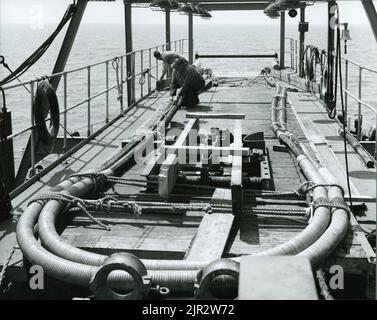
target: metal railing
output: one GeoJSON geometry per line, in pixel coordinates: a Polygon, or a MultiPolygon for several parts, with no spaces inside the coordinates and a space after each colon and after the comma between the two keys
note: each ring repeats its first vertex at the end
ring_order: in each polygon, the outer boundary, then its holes
{"type": "Polygon", "coordinates": [[[157,46],[138,50],[106,60],[85,66],[39,78],[2,87],[7,100],[12,93],[12,90],[23,87],[29,88],[30,102],[30,116],[29,125],[4,138],[5,141],[15,139],[30,130],[31,173],[35,172],[35,151],[36,146],[35,135],[34,105],[35,89],[38,82],[44,79],[51,79],[55,77],[61,77],[63,81],[62,88],[62,98],[63,110],[59,112],[63,117],[63,122],[62,126],[64,131],[63,140],[63,151],[67,152],[68,127],[69,123],[67,117],[68,113],[81,106],[86,105],[86,119],[87,137],[91,136],[92,132],[92,101],[101,96],[105,96],[105,112],[102,118],[106,124],[110,122],[110,100],[109,93],[113,90],[118,89],[118,95],[117,99],[120,104],[118,115],[124,113],[124,87],[131,81],[135,81],[139,76],[139,87],[131,93],[135,97],[138,92],[141,99],[134,99],[132,104],[127,106],[127,109],[137,102],[153,92],[153,78],[156,84],[160,74],[159,70],[162,63],[153,57],[153,50],[166,50],[169,48],[181,54],[185,54],[185,43],[188,39],[181,39],[157,46]],[[70,95],[68,83],[71,75],[76,73],[86,71],[86,97],[82,100],[68,107],[68,98],[70,95]],[[93,69],[100,66],[105,66],[105,79],[104,81],[105,89],[93,94],[92,89],[93,69]],[[125,58],[131,56],[133,73],[129,74],[125,74],[125,58]],[[116,73],[116,84],[110,85],[109,75],[110,73],[109,66],[111,63],[116,73]],[[135,72],[137,66],[140,68],[140,72],[135,72]]]}
{"type": "MultiPolygon", "coordinates": [[[[345,114],[347,118],[349,104],[348,97],[352,98],[358,105],[357,116],[358,122],[356,135],[358,140],[360,141],[362,137],[362,129],[363,109],[364,107],[374,114],[374,122],[375,128],[377,131],[377,109],[369,104],[362,100],[363,84],[363,72],[369,72],[377,75],[377,70],[372,69],[364,66],[349,59],[342,57],[344,64],[344,86],[342,90],[344,94],[344,100],[345,114]],[[350,92],[349,71],[349,65],[353,65],[358,69],[357,74],[357,86],[358,90],[357,94],[350,92]]],[[[300,65],[300,60],[304,65],[304,57],[300,58],[299,54],[300,45],[299,40],[292,38],[286,38],[289,42],[291,48],[284,53],[290,54],[291,69],[299,73],[300,65]]],[[[375,143],[375,157],[377,160],[377,133],[376,131],[375,143]]],[[[303,44],[302,52],[304,52],[309,45],[303,44]]],[[[322,75],[320,71],[315,69],[316,74],[322,75]]],[[[350,118],[346,119],[349,123],[350,118]]],[[[339,84],[337,88],[341,88],[339,84]]],[[[348,123],[348,128],[351,126],[348,123]]]]}

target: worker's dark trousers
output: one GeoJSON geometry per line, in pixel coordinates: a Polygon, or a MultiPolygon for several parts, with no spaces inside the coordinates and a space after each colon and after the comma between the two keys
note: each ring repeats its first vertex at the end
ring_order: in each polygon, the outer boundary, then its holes
{"type": "Polygon", "coordinates": [[[188,107],[196,105],[198,102],[199,104],[198,92],[204,88],[205,84],[205,82],[203,81],[192,81],[187,91],[186,90],[186,95],[183,97],[182,106],[188,106],[188,107]]]}
{"type": "Polygon", "coordinates": [[[0,220],[3,220],[9,217],[11,213],[12,207],[10,199],[10,197],[7,191],[2,177],[1,168],[0,169],[0,220]]]}

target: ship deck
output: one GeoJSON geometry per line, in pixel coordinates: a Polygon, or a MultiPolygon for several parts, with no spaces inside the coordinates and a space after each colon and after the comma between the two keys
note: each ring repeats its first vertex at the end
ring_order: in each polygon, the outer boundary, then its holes
{"type": "MultiPolygon", "coordinates": [[[[62,238],[78,247],[95,252],[109,254],[121,251],[129,252],[146,259],[209,259],[237,256],[256,253],[283,243],[298,234],[308,224],[304,216],[249,214],[237,215],[215,212],[210,215],[199,211],[188,211],[179,214],[148,213],[138,216],[117,213],[97,212],[96,216],[111,226],[111,231],[102,230],[84,215],[76,214],[62,231],[62,238]]],[[[279,142],[270,128],[271,101],[276,89],[268,87],[263,80],[252,82],[242,79],[226,79],[225,83],[200,95],[201,103],[194,108],[179,110],[172,119],[173,123],[186,125],[189,121],[187,113],[223,114],[234,113],[245,114],[245,119],[199,119],[199,133],[208,132],[214,127],[231,129],[241,124],[243,135],[263,132],[271,176],[270,188],[276,191],[292,191],[298,188],[305,180],[299,170],[294,157],[280,146],[279,142]]],[[[28,202],[38,193],[48,190],[72,174],[99,167],[114,152],[135,133],[156,110],[168,106],[169,94],[162,91],[149,97],[128,111],[125,115],[14,199],[12,202],[16,216],[24,212],[28,202]]],[[[370,230],[374,227],[376,216],[376,177],[374,169],[368,169],[355,152],[349,146],[350,174],[354,203],[367,203],[368,209],[365,216],[358,218],[359,222],[352,216],[347,236],[325,263],[324,267],[336,264],[343,265],[347,274],[366,277],[370,272],[375,255],[366,238],[362,229],[370,230]]],[[[346,191],[344,152],[341,138],[338,133],[338,125],[327,117],[327,112],[313,94],[301,90],[297,92],[288,92],[288,126],[295,136],[316,152],[318,157],[336,176],[346,191]]],[[[230,197],[230,188],[199,189],[179,187],[173,189],[172,196],[187,203],[228,202],[230,197]]],[[[245,191],[243,202],[252,209],[305,209],[308,205],[305,199],[290,199],[267,197],[257,198],[245,191]]],[[[160,197],[152,183],[152,187],[116,185],[109,189],[106,194],[119,197],[131,195],[138,199],[150,199],[161,202],[167,201],[160,197]]],[[[0,223],[0,265],[4,264],[16,241],[15,232],[16,224],[16,219],[0,223]]],[[[11,261],[12,279],[16,281],[26,281],[23,267],[22,254],[18,248],[11,261]]],[[[134,164],[123,174],[124,178],[147,182],[146,165],[134,164]]]]}

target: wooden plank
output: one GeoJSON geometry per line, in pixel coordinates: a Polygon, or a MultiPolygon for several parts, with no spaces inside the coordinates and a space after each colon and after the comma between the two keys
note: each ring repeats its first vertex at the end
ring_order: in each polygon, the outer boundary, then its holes
{"type": "Polygon", "coordinates": [[[221,258],[225,248],[232,225],[234,221],[234,216],[230,214],[221,214],[213,213],[204,215],[198,231],[190,248],[186,255],[186,260],[205,261],[212,261],[221,258]]]}
{"type": "Polygon", "coordinates": [[[323,136],[315,127],[312,119],[308,119],[303,117],[301,117],[301,120],[306,132],[306,135],[307,139],[316,145],[326,145],[327,143],[326,139],[323,136]]]}
{"type": "Polygon", "coordinates": [[[196,112],[198,113],[186,113],[186,118],[206,119],[245,119],[245,114],[241,113],[202,113],[196,112]]]}
{"type": "MultiPolygon", "coordinates": [[[[233,214],[242,214],[242,204],[243,200],[242,187],[242,156],[238,155],[234,155],[232,160],[231,181],[232,204],[233,210],[233,214]]],[[[242,120],[235,120],[234,125],[234,140],[233,145],[234,149],[239,149],[243,147],[242,140],[242,120]]]]}

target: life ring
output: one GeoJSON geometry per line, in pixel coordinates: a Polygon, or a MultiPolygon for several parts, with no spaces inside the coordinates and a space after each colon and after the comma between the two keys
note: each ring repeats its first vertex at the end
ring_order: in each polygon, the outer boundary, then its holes
{"type": "Polygon", "coordinates": [[[59,130],[60,120],[60,116],[58,99],[54,89],[48,80],[43,80],[38,83],[34,103],[34,117],[35,121],[36,129],[42,142],[47,145],[52,144],[56,138],[59,130]],[[50,113],[51,125],[51,129],[47,128],[46,118],[49,112],[50,113]]]}

